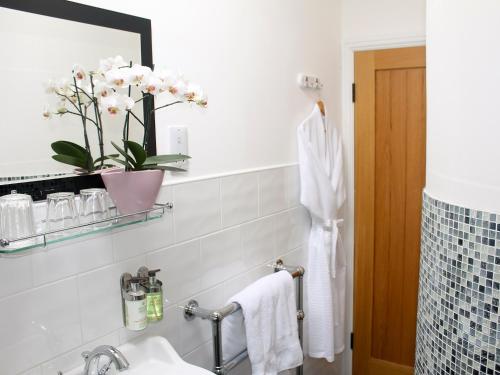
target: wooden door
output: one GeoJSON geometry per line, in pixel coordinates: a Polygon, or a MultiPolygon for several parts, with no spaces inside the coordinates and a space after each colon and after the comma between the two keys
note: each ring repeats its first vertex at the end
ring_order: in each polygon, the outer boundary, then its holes
{"type": "Polygon", "coordinates": [[[420,225],[422,192],[425,182],[425,120],[426,116],[425,75],[425,47],[407,48],[357,52],[355,56],[355,81],[356,89],[355,112],[355,220],[354,353],[353,366],[355,375],[383,375],[412,374],[414,363],[420,242],[420,225]]]}

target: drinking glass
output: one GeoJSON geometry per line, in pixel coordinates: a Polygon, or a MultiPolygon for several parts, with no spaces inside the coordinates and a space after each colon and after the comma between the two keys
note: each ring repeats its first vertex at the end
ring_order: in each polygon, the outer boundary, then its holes
{"type": "MultiPolygon", "coordinates": [[[[8,240],[14,240],[20,238],[31,236],[35,234],[35,228],[33,210],[33,202],[30,195],[20,194],[13,190],[11,194],[0,197],[0,238],[8,240]]],[[[12,246],[16,247],[24,246],[35,240],[33,239],[28,239],[28,240],[17,242],[12,246]]]]}
{"type": "MultiPolygon", "coordinates": [[[[106,190],[102,188],[92,188],[88,189],[84,189],[80,191],[80,221],[83,223],[89,223],[109,219],[110,215],[108,203],[108,195],[106,190]]],[[[91,226],[91,228],[102,228],[110,226],[112,222],[105,222],[103,223],[96,223],[91,226]]]]}
{"type": "MultiPolygon", "coordinates": [[[[79,219],[75,201],[74,193],[70,192],[51,193],[47,195],[47,204],[46,227],[47,231],[61,230],[70,227],[79,225],[79,219]]],[[[65,233],[61,232],[57,234],[51,234],[54,235],[60,235],[69,234],[66,230],[65,233]]]]}

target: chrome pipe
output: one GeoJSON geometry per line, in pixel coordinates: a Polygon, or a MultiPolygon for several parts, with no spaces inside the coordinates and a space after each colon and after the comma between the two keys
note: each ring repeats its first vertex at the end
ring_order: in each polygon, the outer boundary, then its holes
{"type": "Polygon", "coordinates": [[[192,320],[197,317],[205,320],[216,321],[221,320],[233,313],[241,309],[240,305],[234,302],[220,309],[215,310],[211,310],[199,307],[199,306],[196,300],[191,300],[183,307],[184,311],[184,316],[186,320],[192,320]]]}
{"type": "MultiPolygon", "coordinates": [[[[299,340],[302,350],[303,348],[303,320],[305,316],[303,309],[303,276],[305,272],[304,268],[300,266],[294,267],[284,265],[282,260],[278,259],[275,264],[274,267],[275,272],[278,272],[282,270],[286,270],[291,273],[292,277],[298,279],[296,290],[296,299],[297,319],[299,340]]],[[[303,365],[296,367],[296,375],[303,375],[303,365]]]]}
{"type": "MultiPolygon", "coordinates": [[[[298,267],[301,269],[300,276],[298,276],[297,291],[297,312],[298,332],[300,344],[303,350],[303,322],[305,315],[303,308],[303,276],[305,272],[304,267],[298,267]]],[[[303,364],[296,368],[296,375],[303,375],[303,364]]]]}
{"type": "Polygon", "coordinates": [[[223,318],[219,315],[220,319],[212,320],[212,337],[214,357],[213,373],[222,375],[225,373],[225,369],[223,361],[222,344],[222,337],[221,326],[223,318]]]}

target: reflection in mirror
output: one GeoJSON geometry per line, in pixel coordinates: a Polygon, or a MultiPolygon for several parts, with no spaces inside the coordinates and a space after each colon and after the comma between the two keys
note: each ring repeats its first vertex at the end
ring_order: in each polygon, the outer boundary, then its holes
{"type": "MultiPolygon", "coordinates": [[[[52,160],[51,143],[58,140],[67,140],[83,145],[83,132],[80,117],[70,115],[56,116],[49,120],[43,118],[42,113],[46,104],[55,105],[55,98],[45,92],[44,84],[50,79],[71,78],[71,68],[76,62],[88,69],[94,69],[98,67],[100,59],[112,56],[121,55],[127,61],[141,62],[141,35],[137,33],[114,29],[0,7],[0,49],[6,58],[0,59],[0,70],[2,77],[2,90],[0,90],[0,131],[2,142],[0,149],[0,183],[10,183],[24,176],[47,178],[52,175],[64,175],[73,173],[73,167],[52,160]]],[[[114,118],[104,113],[105,154],[114,152],[110,141],[120,142],[122,138],[122,118],[114,118]]],[[[138,124],[130,129],[131,138],[142,139],[142,128],[138,124]]],[[[89,131],[90,144],[94,147],[98,145],[96,131],[89,131]]],[[[138,115],[142,117],[142,110],[137,108],[138,115]]],[[[97,156],[99,150],[93,150],[97,156]]]]}

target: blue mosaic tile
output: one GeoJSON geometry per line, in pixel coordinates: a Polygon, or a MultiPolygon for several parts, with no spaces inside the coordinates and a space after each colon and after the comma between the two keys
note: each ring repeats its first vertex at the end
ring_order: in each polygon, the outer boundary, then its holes
{"type": "Polygon", "coordinates": [[[422,217],[422,235],[417,330],[417,341],[415,375],[432,375],[447,374],[474,375],[485,374],[500,375],[500,316],[499,312],[500,292],[500,215],[479,211],[442,202],[424,194],[422,217]]]}

